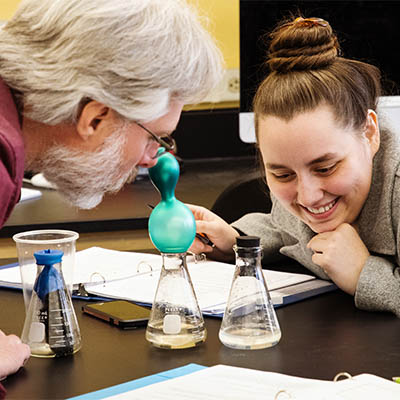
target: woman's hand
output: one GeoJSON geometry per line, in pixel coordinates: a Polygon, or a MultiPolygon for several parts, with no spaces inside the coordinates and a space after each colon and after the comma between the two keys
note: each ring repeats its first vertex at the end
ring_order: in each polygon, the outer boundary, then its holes
{"type": "Polygon", "coordinates": [[[321,267],[337,286],[349,294],[354,295],[355,293],[360,274],[370,254],[367,248],[359,236],[355,228],[349,224],[343,223],[333,231],[318,234],[311,239],[307,246],[313,251],[312,261],[321,267]]]}
{"type": "Polygon", "coordinates": [[[11,374],[16,372],[28,359],[30,355],[30,349],[28,345],[21,342],[21,340],[18,336],[14,335],[7,335],[2,331],[0,329],[0,380],[11,374]]]}
{"type": "Polygon", "coordinates": [[[214,243],[215,248],[205,244],[197,238],[195,240],[189,250],[196,254],[201,253],[208,253],[211,257],[211,258],[223,261],[232,261],[234,258],[233,246],[236,242],[236,238],[239,234],[237,231],[221,218],[204,207],[187,204],[193,213],[196,221],[196,229],[198,233],[206,234],[210,240],[214,243]]]}

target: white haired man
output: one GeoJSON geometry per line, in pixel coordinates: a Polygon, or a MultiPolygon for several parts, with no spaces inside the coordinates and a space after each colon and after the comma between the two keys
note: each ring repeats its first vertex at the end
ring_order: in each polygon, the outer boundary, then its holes
{"type": "MultiPolygon", "coordinates": [[[[156,163],[155,156],[160,143],[168,147],[171,143],[169,136],[176,127],[184,104],[198,102],[217,84],[221,76],[221,56],[219,50],[193,10],[184,0],[40,0],[23,0],[14,16],[0,31],[0,227],[4,224],[19,198],[24,170],[42,172],[50,182],[56,182],[59,191],[72,203],[82,208],[91,208],[99,204],[105,192],[115,192],[134,177],[138,166],[151,167],[156,163]]],[[[15,371],[15,366],[11,366],[0,369],[4,375],[15,371]]],[[[15,354],[25,351],[21,343],[21,350],[15,349],[15,354]]]]}

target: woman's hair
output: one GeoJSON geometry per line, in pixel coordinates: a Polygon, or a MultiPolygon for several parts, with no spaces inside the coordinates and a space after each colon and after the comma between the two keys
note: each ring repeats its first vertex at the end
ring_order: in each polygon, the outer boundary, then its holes
{"type": "Polygon", "coordinates": [[[177,100],[187,103],[199,102],[221,79],[221,55],[213,40],[192,8],[183,0],[23,0],[15,15],[0,31],[0,75],[15,92],[24,106],[24,114],[32,119],[49,124],[76,121],[82,105],[90,99],[96,100],[110,107],[126,119],[143,121],[156,119],[167,112],[170,100],[177,100]]]}
{"type": "Polygon", "coordinates": [[[263,116],[274,116],[287,120],[292,119],[297,113],[311,111],[323,103],[331,106],[337,120],[344,125],[358,129],[365,125],[368,109],[376,110],[378,98],[381,92],[380,79],[380,71],[375,67],[366,63],[348,59],[340,56],[339,43],[328,22],[318,18],[305,18],[299,17],[282,23],[271,33],[267,63],[270,69],[270,73],[259,86],[253,102],[257,132],[259,118],[263,116]]]}

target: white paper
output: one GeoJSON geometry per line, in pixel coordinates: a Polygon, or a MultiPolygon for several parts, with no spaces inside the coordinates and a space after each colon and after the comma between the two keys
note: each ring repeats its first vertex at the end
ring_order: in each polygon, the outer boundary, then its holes
{"type": "Polygon", "coordinates": [[[161,256],[153,254],[130,252],[124,252],[106,249],[98,247],[93,247],[76,253],[76,261],[74,275],[74,283],[111,282],[117,280],[123,280],[132,277],[150,273],[152,271],[160,270],[162,263],[161,256]]]}
{"type": "MultiPolygon", "coordinates": [[[[94,247],[76,253],[74,276],[73,282],[75,287],[80,283],[85,284],[85,288],[90,294],[111,298],[124,299],[141,303],[152,304],[157,286],[163,258],[159,255],[133,252],[124,252],[94,247]]],[[[229,293],[235,267],[234,265],[212,261],[201,261],[195,264],[192,257],[188,257],[188,267],[201,311],[213,314],[219,314],[223,313],[229,293]]],[[[315,280],[313,276],[302,274],[297,274],[266,270],[262,270],[274,304],[282,304],[282,294],[277,290],[304,282],[315,280]]],[[[0,270],[0,283],[4,286],[21,286],[19,267],[0,270]]]]}
{"type": "MultiPolygon", "coordinates": [[[[203,261],[198,263],[188,262],[188,268],[200,308],[204,312],[209,312],[213,314],[223,313],[229,293],[235,267],[234,265],[211,261],[203,261]]],[[[115,298],[120,298],[146,304],[152,304],[155,294],[159,278],[161,263],[161,256],[154,255],[155,259],[149,259],[149,263],[153,266],[153,270],[146,274],[132,276],[122,280],[116,280],[112,282],[101,283],[96,285],[85,285],[86,290],[94,295],[115,298]]],[[[275,304],[281,303],[282,298],[280,294],[274,297],[273,290],[315,279],[313,276],[302,274],[297,274],[274,271],[263,270],[264,275],[273,300],[275,304]]],[[[142,254],[138,258],[146,256],[142,254]]]]}
{"type": "Polygon", "coordinates": [[[121,400],[125,399],[138,400],[146,399],[157,400],[174,400],[179,399],[202,400],[272,400],[276,399],[283,400],[288,399],[297,400],[353,400],[357,399],[370,400],[382,399],[389,400],[396,400],[400,398],[400,385],[379,377],[368,374],[359,375],[354,378],[336,382],[302,378],[276,373],[222,365],[218,365],[183,376],[161,382],[109,397],[106,399],[113,400],[121,400]]]}
{"type": "Polygon", "coordinates": [[[21,196],[19,202],[20,203],[27,200],[36,199],[41,197],[42,195],[41,191],[39,190],[27,188],[21,188],[21,196]]]}
{"type": "MultiPolygon", "coordinates": [[[[279,399],[295,399],[300,398],[293,396],[293,389],[306,389],[312,386],[322,394],[332,387],[333,382],[311,380],[294,377],[281,374],[222,365],[217,365],[180,377],[157,383],[142,388],[106,398],[110,400],[121,400],[125,399],[140,400],[146,399],[157,400],[174,400],[179,399],[202,400],[273,400],[280,390],[286,390],[292,397],[282,395],[279,399]]],[[[310,396],[306,400],[322,399],[322,397],[310,396]]]]}
{"type": "Polygon", "coordinates": [[[327,398],[330,400],[333,399],[352,400],[356,399],[369,400],[375,400],[379,399],[390,400],[396,400],[400,399],[400,385],[391,381],[372,374],[362,374],[356,376],[351,379],[346,379],[335,383],[335,396],[327,398]]]}
{"type": "MultiPolygon", "coordinates": [[[[149,273],[151,264],[153,270],[161,269],[161,257],[158,255],[144,253],[124,252],[106,249],[98,247],[92,247],[76,253],[75,258],[74,276],[73,283],[75,285],[82,283],[86,284],[104,282],[111,282],[115,280],[128,278],[129,277],[149,273]]],[[[21,279],[19,267],[14,268],[6,268],[0,270],[0,281],[2,285],[21,287],[21,279]]]]}
{"type": "Polygon", "coordinates": [[[18,265],[17,267],[7,268],[0,270],[0,282],[2,286],[11,287],[22,287],[20,271],[18,265]]]}

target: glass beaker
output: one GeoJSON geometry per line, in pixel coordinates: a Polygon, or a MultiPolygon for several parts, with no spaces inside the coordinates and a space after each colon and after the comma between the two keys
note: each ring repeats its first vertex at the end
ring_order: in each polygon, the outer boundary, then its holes
{"type": "Polygon", "coordinates": [[[228,300],[219,333],[219,338],[225,346],[236,349],[260,349],[273,346],[278,343],[281,337],[281,332],[278,321],[267,287],[261,267],[261,255],[260,238],[251,236],[239,236],[234,247],[236,258],[236,266],[228,300]]]}
{"type": "Polygon", "coordinates": [[[33,253],[37,263],[37,274],[21,337],[22,341],[30,346],[32,356],[43,357],[58,357],[70,355],[78,351],[81,347],[81,338],[78,324],[73,306],[71,297],[64,280],[61,266],[63,251],[47,249],[33,253]]]}
{"type": "Polygon", "coordinates": [[[182,349],[197,346],[205,341],[207,334],[203,317],[198,304],[186,263],[186,253],[162,253],[163,264],[146,332],[146,339],[156,347],[170,349],[182,349]]]}
{"type": "Polygon", "coordinates": [[[64,279],[68,289],[72,294],[73,277],[75,261],[76,240],[80,237],[77,232],[66,230],[35,230],[14,234],[13,239],[16,243],[18,258],[20,269],[24,299],[25,309],[27,311],[30,303],[33,286],[37,276],[37,267],[34,253],[38,251],[50,248],[60,250],[64,253],[62,265],[64,279]]]}

